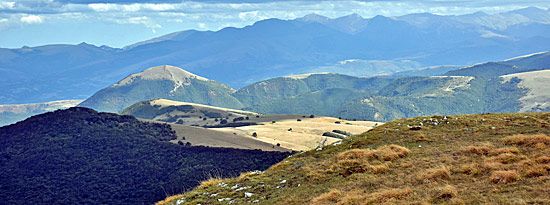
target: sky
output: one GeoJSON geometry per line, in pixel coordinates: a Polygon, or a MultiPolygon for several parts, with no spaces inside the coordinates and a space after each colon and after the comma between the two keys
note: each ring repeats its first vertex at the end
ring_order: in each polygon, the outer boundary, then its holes
{"type": "Polygon", "coordinates": [[[98,46],[105,45],[118,48],[173,32],[192,29],[199,30],[211,30],[215,31],[225,27],[242,27],[252,24],[257,21],[270,18],[289,19],[294,19],[313,13],[333,18],[356,13],[366,18],[378,15],[391,16],[399,16],[411,13],[421,13],[426,12],[444,15],[456,15],[472,13],[482,11],[491,14],[503,12],[531,6],[547,9],[549,5],[549,0],[397,0],[345,0],[329,1],[307,0],[298,1],[280,0],[247,0],[243,1],[229,0],[179,1],[173,0],[22,0],[0,0],[0,48],[19,48],[23,46],[36,46],[50,44],[77,44],[84,42],[98,46]]]}

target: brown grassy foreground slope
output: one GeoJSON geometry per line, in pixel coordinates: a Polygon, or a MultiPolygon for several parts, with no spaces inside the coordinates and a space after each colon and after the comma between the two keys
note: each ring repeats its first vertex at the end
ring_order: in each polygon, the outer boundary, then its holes
{"type": "Polygon", "coordinates": [[[197,188],[182,195],[171,197],[157,204],[199,204],[235,203],[284,204],[355,204],[390,203],[425,204],[429,203],[468,204],[489,203],[494,204],[527,203],[550,204],[550,113],[536,113],[534,114],[495,114],[421,117],[397,120],[378,127],[364,134],[346,139],[339,144],[328,145],[321,150],[314,150],[297,154],[273,166],[263,173],[255,172],[244,173],[239,178],[221,179],[213,179],[204,182],[197,188]],[[419,130],[414,126],[422,126],[419,130]]]}

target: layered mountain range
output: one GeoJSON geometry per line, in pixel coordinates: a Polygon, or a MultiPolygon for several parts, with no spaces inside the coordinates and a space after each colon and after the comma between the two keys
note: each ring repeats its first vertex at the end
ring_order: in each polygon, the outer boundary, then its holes
{"type": "Polygon", "coordinates": [[[357,77],[330,73],[308,74],[280,77],[258,82],[237,90],[218,82],[200,77],[173,66],[162,66],[147,69],[143,72],[131,75],[123,80],[96,93],[79,105],[104,111],[119,112],[124,108],[141,101],[161,98],[231,108],[236,108],[260,113],[275,114],[312,114],[364,120],[388,121],[400,118],[438,114],[456,114],[498,112],[530,112],[547,111],[549,101],[548,86],[545,82],[549,78],[550,52],[542,52],[497,62],[484,63],[448,71],[446,67],[430,68],[434,70],[440,69],[446,73],[436,76],[407,76],[403,74],[357,77]]]}
{"type": "Polygon", "coordinates": [[[139,72],[146,68],[161,65],[172,65],[183,68],[198,75],[227,84],[235,88],[240,88],[249,84],[274,77],[315,72],[335,72],[357,76],[417,69],[422,67],[444,65],[468,65],[480,62],[494,61],[546,50],[550,44],[550,11],[532,7],[504,13],[494,14],[477,13],[457,16],[442,16],[424,13],[393,17],[377,16],[369,19],[354,15],[331,19],[315,14],[292,20],[267,19],[242,28],[225,28],[218,31],[182,31],[131,45],[121,49],[104,46],[99,47],[84,43],[77,45],[50,45],[12,49],[0,49],[0,85],[5,91],[0,94],[0,104],[18,104],[70,99],[82,99],[88,97],[98,90],[114,83],[128,75],[139,72]]]}

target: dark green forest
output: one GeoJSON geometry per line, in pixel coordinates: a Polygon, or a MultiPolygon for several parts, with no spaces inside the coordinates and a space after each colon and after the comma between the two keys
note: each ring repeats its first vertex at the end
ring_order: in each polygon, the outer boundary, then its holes
{"type": "Polygon", "coordinates": [[[131,116],[108,113],[99,113],[89,108],[72,108],[38,115],[18,123],[0,128],[0,200],[6,204],[149,204],[160,200],[169,195],[180,193],[198,185],[199,181],[212,177],[224,177],[235,176],[241,172],[253,170],[263,170],[287,157],[291,153],[267,152],[256,150],[243,150],[226,148],[192,147],[182,146],[166,142],[176,137],[169,125],[163,124],[142,122],[131,116]]]}

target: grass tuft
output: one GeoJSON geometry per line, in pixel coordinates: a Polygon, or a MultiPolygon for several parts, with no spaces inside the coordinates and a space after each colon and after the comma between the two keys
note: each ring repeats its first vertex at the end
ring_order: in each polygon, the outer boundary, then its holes
{"type": "Polygon", "coordinates": [[[458,193],[455,187],[451,185],[448,184],[443,187],[441,187],[437,188],[435,193],[436,193],[432,200],[433,203],[440,203],[444,201],[449,201],[453,198],[456,198],[458,195],[458,193]]]}
{"type": "Polygon", "coordinates": [[[214,186],[222,182],[223,180],[220,178],[211,178],[209,179],[201,182],[201,183],[198,188],[204,188],[214,186]]]}
{"type": "Polygon", "coordinates": [[[167,197],[165,200],[157,202],[157,203],[154,204],[156,205],[171,205],[174,200],[178,199],[183,197],[185,195],[172,195],[174,196],[167,197]]]}
{"type": "Polygon", "coordinates": [[[514,135],[506,137],[502,140],[507,144],[512,144],[529,146],[533,146],[533,147],[538,144],[541,143],[545,145],[550,145],[550,136],[544,135],[546,134],[527,135],[521,134],[516,134],[518,135],[514,135]]]}
{"type": "Polygon", "coordinates": [[[494,147],[493,145],[484,145],[482,146],[468,146],[468,148],[469,152],[480,155],[488,155],[489,151],[495,148],[494,147]]]}
{"type": "Polygon", "coordinates": [[[490,156],[494,156],[507,153],[508,154],[518,154],[520,151],[515,147],[504,147],[502,148],[498,148],[490,150],[489,153],[490,156]]]}
{"type": "Polygon", "coordinates": [[[451,174],[448,168],[444,166],[441,166],[443,167],[433,169],[425,170],[427,171],[419,176],[419,180],[425,182],[440,180],[445,180],[450,178],[451,174]]]}
{"type": "Polygon", "coordinates": [[[345,177],[355,173],[363,173],[367,171],[370,171],[376,174],[387,172],[389,169],[388,163],[381,164],[384,162],[389,162],[407,156],[410,151],[404,147],[392,144],[387,146],[382,146],[375,150],[367,149],[353,149],[345,151],[337,155],[335,164],[330,168],[345,177]]]}
{"type": "Polygon", "coordinates": [[[536,157],[535,161],[540,164],[546,164],[550,163],[550,157],[546,156],[541,156],[537,158],[536,157]]]}
{"type": "Polygon", "coordinates": [[[384,190],[370,194],[370,195],[366,201],[366,203],[381,203],[388,202],[395,199],[400,199],[413,193],[413,190],[410,188],[406,188],[402,189],[390,189],[384,190]]]}
{"type": "Polygon", "coordinates": [[[491,180],[492,182],[497,184],[514,182],[515,181],[519,179],[519,174],[514,170],[506,170],[504,171],[494,171],[491,176],[491,180]]]}
{"type": "Polygon", "coordinates": [[[329,204],[333,204],[339,202],[339,201],[343,195],[341,191],[334,189],[333,189],[328,192],[320,195],[312,200],[312,204],[319,205],[329,204]]]}

